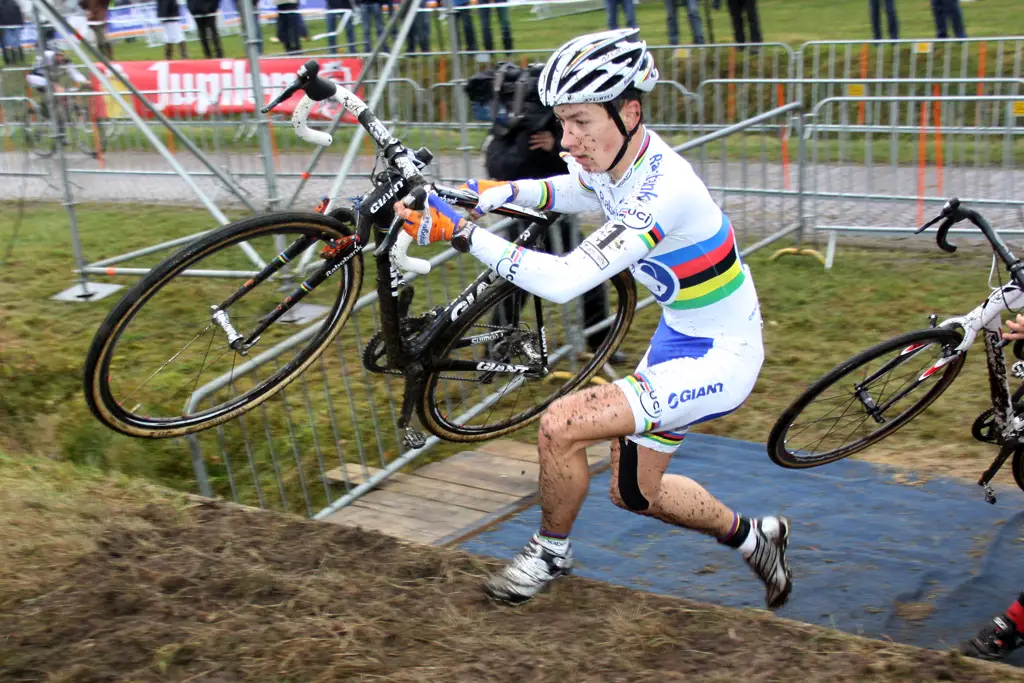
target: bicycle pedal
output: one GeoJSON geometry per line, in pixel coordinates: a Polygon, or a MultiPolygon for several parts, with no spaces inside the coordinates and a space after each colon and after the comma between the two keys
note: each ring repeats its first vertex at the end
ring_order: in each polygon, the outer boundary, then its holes
{"type": "Polygon", "coordinates": [[[407,428],[403,440],[403,447],[407,449],[419,449],[426,445],[426,435],[419,431],[407,428]]]}
{"type": "Polygon", "coordinates": [[[984,484],[984,496],[985,502],[989,503],[994,505],[997,501],[997,497],[993,488],[988,484],[984,484]]]}

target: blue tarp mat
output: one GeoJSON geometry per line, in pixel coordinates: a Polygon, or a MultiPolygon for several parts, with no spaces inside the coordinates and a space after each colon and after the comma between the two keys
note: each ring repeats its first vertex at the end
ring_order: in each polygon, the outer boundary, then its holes
{"type": "MultiPolygon", "coordinates": [[[[996,506],[984,502],[981,488],[969,482],[939,478],[912,485],[900,484],[893,469],[850,459],[808,470],[785,470],[769,462],[764,445],[711,436],[690,434],[667,470],[694,478],[729,506],[751,517],[780,511],[792,520],[790,561],[794,574],[794,592],[778,615],[868,636],[939,649],[958,643],[1008,606],[1024,587],[1024,491],[998,486],[996,506]]],[[[595,477],[572,535],[578,575],[638,589],[733,607],[763,607],[763,588],[736,553],[705,536],[620,510],[608,500],[609,471],[595,477]]],[[[506,559],[520,549],[540,523],[538,505],[461,544],[467,551],[506,559]]],[[[1013,660],[1024,665],[1023,651],[1013,660]]]]}

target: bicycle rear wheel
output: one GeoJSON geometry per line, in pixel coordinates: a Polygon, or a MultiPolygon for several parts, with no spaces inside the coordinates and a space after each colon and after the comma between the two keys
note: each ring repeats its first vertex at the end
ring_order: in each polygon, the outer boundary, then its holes
{"type": "Polygon", "coordinates": [[[929,328],[904,334],[874,346],[840,364],[812,385],[781,415],[770,434],[767,446],[771,461],[785,468],[807,468],[834,462],[864,449],[897,431],[938,398],[958,375],[966,359],[966,354],[950,355],[962,339],[961,335],[949,329],[929,328]]]}
{"type": "Polygon", "coordinates": [[[95,417],[112,429],[133,437],[161,438],[185,435],[218,425],[258,406],[300,375],[337,335],[352,310],[362,282],[362,259],[349,237],[351,229],[334,218],[313,213],[279,212],[244,219],[206,234],[154,268],[115,306],[96,334],[86,358],[84,385],[87,402],[95,417]],[[280,305],[300,298],[302,308],[291,308],[262,332],[244,354],[229,344],[230,332],[211,316],[215,308],[224,307],[233,328],[245,339],[280,305]],[[347,245],[349,260],[329,264],[337,270],[324,270],[338,285],[327,282],[308,288],[314,272],[330,265],[319,258],[321,250],[329,240],[347,245]],[[285,248],[292,244],[309,245],[281,260],[282,268],[267,279],[253,286],[252,279],[265,263],[275,263],[285,248]],[[312,256],[310,268],[297,272],[304,254],[312,256]]]}
{"type": "MultiPolygon", "coordinates": [[[[437,344],[432,365],[461,361],[462,368],[434,370],[428,377],[418,411],[422,423],[434,434],[449,441],[472,442],[487,440],[518,430],[536,420],[552,401],[581,387],[598,373],[623,340],[633,319],[636,303],[636,286],[631,274],[626,270],[609,279],[605,292],[609,310],[614,319],[606,330],[593,333],[589,343],[576,331],[584,326],[578,299],[562,307],[539,299],[508,283],[496,284],[462,314],[437,344]]],[[[586,320],[587,327],[597,322],[586,320]]]]}

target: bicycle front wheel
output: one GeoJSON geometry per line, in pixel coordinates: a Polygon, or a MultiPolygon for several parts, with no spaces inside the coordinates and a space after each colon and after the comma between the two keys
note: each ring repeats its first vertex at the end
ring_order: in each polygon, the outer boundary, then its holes
{"type": "Polygon", "coordinates": [[[84,377],[86,399],[94,415],[109,428],[133,437],[161,438],[185,435],[218,425],[260,405],[301,374],[337,335],[352,310],[362,282],[362,253],[355,253],[328,276],[319,286],[308,287],[316,271],[327,266],[320,258],[324,245],[345,243],[352,250],[351,229],[334,218],[313,213],[279,212],[242,219],[201,237],[150,271],[115,307],[98,330],[87,355],[84,377]],[[263,266],[280,258],[283,267],[258,285],[251,281],[263,266]],[[277,307],[298,299],[302,300],[261,332],[257,330],[277,307]],[[237,350],[230,342],[233,332],[246,339],[260,333],[249,348],[237,350]],[[301,245],[302,251],[283,258],[279,257],[289,245],[301,245]],[[212,314],[223,306],[229,327],[212,314]]]}
{"type": "Polygon", "coordinates": [[[812,385],[782,414],[772,430],[768,442],[769,455],[773,462],[785,468],[807,468],[834,462],[864,449],[897,431],[937,399],[958,375],[966,359],[966,353],[952,354],[963,337],[955,331],[939,328],[929,328],[898,336],[868,349],[839,365],[812,385]]]}
{"type": "Polygon", "coordinates": [[[438,369],[429,374],[418,410],[421,421],[436,436],[450,441],[469,442],[488,440],[517,430],[535,421],[554,400],[579,388],[596,376],[625,338],[636,308],[636,288],[632,275],[625,270],[582,297],[561,306],[534,297],[506,282],[495,285],[461,315],[438,344],[439,353],[430,361],[438,369]],[[579,330],[596,327],[605,309],[612,315],[611,325],[586,335],[579,330]]]}

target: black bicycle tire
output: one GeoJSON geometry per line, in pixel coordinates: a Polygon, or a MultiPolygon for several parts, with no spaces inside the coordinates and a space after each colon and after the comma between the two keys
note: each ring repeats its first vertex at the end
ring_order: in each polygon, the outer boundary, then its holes
{"type": "Polygon", "coordinates": [[[227,248],[274,229],[303,225],[318,230],[335,231],[339,236],[352,234],[350,227],[332,217],[309,212],[284,211],[245,218],[217,229],[189,244],[158,265],[132,288],[111,311],[96,333],[87,354],[84,371],[84,386],[87,402],[94,416],[109,428],[126,435],[144,438],[167,438],[195,433],[226,422],[256,407],[284,388],[314,362],[337,335],[350,316],[361,287],[363,272],[362,253],[350,260],[332,276],[348,278],[346,287],[336,287],[339,294],[322,327],[305,349],[251,390],[233,399],[222,407],[199,412],[187,418],[150,418],[151,425],[137,419],[125,420],[121,414],[125,413],[111,394],[108,382],[110,360],[121,332],[146,302],[169,281],[195,261],[221,248],[227,248]]]}
{"type": "MultiPolygon", "coordinates": [[[[533,407],[524,417],[513,422],[489,428],[467,428],[451,424],[437,412],[437,407],[433,399],[441,372],[432,372],[427,376],[418,406],[418,413],[421,422],[432,434],[447,441],[467,443],[483,441],[499,437],[518,430],[537,420],[549,404],[557,398],[567,394],[589,381],[619,347],[627,334],[635,314],[637,292],[634,277],[627,271],[622,271],[608,280],[618,291],[618,311],[599,352],[584,365],[582,369],[557,392],[545,401],[533,407]]],[[[453,343],[457,340],[477,321],[490,314],[491,310],[518,289],[511,284],[503,282],[489,290],[460,317],[437,342],[432,352],[437,360],[444,358],[453,343]]]]}
{"type": "Polygon", "coordinates": [[[1019,488],[1024,492],[1024,446],[1019,446],[1016,449],[1012,457],[1012,471],[1014,480],[1019,488]]]}
{"type": "MultiPolygon", "coordinates": [[[[23,134],[25,138],[26,146],[26,152],[33,154],[42,159],[47,159],[53,156],[56,151],[56,139],[52,136],[42,136],[37,133],[35,125],[26,113],[23,123],[23,134]],[[47,150],[41,150],[38,143],[40,140],[49,140],[50,143],[47,150]]],[[[52,122],[47,119],[47,121],[52,128],[52,122]]]]}
{"type": "Polygon", "coordinates": [[[775,464],[788,469],[805,469],[831,463],[863,450],[896,432],[918,415],[939,397],[957,377],[966,359],[966,353],[960,355],[943,367],[940,380],[932,385],[925,396],[878,430],[846,447],[838,449],[834,455],[809,461],[794,458],[786,448],[785,437],[794,420],[815,398],[838,381],[864,364],[881,356],[912,344],[930,340],[940,342],[946,345],[958,345],[963,336],[952,330],[941,328],[926,328],[900,335],[875,345],[855,355],[836,366],[805,390],[780,416],[773,427],[767,443],[768,456],[775,464]]]}

